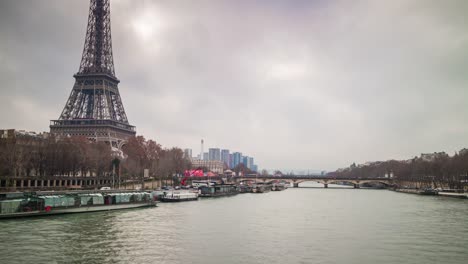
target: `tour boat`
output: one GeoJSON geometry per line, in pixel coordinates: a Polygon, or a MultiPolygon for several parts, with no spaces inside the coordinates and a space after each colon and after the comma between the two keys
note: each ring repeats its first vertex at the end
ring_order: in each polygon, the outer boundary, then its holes
{"type": "Polygon", "coordinates": [[[189,201],[198,200],[198,193],[194,192],[182,192],[175,191],[171,192],[164,192],[162,196],[158,197],[161,202],[178,202],[189,201]]]}
{"type": "Polygon", "coordinates": [[[35,216],[41,216],[62,214],[91,212],[117,210],[144,207],[152,207],[156,206],[156,202],[151,193],[139,191],[76,191],[74,192],[47,192],[25,193],[10,193],[0,194],[0,219],[7,218],[13,218],[35,216]]]}

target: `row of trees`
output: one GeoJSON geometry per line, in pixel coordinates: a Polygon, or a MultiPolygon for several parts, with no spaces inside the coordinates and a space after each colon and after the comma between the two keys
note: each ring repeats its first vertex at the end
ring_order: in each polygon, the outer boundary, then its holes
{"type": "Polygon", "coordinates": [[[127,144],[123,147],[123,151],[125,158],[121,165],[121,175],[126,178],[142,179],[144,169],[148,169],[148,176],[163,181],[173,180],[175,176],[182,175],[184,171],[191,168],[191,164],[190,160],[186,159],[182,150],[174,147],[169,149],[162,148],[161,145],[152,140],[147,140],[142,136],[129,138],[127,144]]]}
{"type": "Polygon", "coordinates": [[[0,176],[52,176],[56,175],[65,176],[109,176],[115,170],[124,179],[142,179],[144,170],[148,168],[149,176],[158,179],[169,179],[176,174],[182,174],[184,170],[190,168],[190,161],[184,158],[182,149],[176,148],[165,149],[159,144],[152,140],[147,140],[141,136],[129,138],[127,143],[123,148],[122,152],[113,152],[109,145],[103,142],[91,142],[83,137],[74,137],[59,139],[52,137],[44,138],[23,136],[10,139],[0,139],[0,176]]]}
{"type": "Polygon", "coordinates": [[[354,164],[347,168],[335,171],[329,175],[338,178],[348,177],[355,178],[393,177],[394,182],[398,185],[403,186],[422,188],[428,187],[461,189],[468,184],[468,151],[464,149],[452,156],[445,153],[438,153],[421,155],[421,157],[414,157],[413,159],[402,161],[392,160],[380,162],[375,162],[358,166],[354,164]]]}
{"type": "Polygon", "coordinates": [[[66,138],[58,141],[55,137],[40,138],[29,136],[22,136],[14,139],[0,141],[0,176],[42,176],[61,175],[66,176],[91,175],[102,176],[109,172],[110,165],[112,159],[111,150],[108,145],[102,142],[96,143],[89,142],[86,138],[78,137],[66,138]]]}

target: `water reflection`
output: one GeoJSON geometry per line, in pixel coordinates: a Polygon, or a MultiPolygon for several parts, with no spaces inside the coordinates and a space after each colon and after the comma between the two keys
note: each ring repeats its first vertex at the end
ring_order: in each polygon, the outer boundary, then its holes
{"type": "Polygon", "coordinates": [[[291,188],[285,191],[260,194],[244,194],[229,198],[209,199],[177,204],[162,204],[157,208],[16,220],[0,221],[0,252],[2,263],[202,263],[433,263],[466,263],[468,239],[465,235],[468,231],[468,201],[435,197],[427,197],[397,193],[385,190],[359,189],[291,188]]]}

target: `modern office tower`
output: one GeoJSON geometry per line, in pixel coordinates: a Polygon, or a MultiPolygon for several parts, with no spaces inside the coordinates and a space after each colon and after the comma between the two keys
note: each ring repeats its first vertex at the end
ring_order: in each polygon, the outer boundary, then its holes
{"type": "Polygon", "coordinates": [[[209,148],[209,160],[221,160],[221,158],[220,149],[218,148],[209,148]]]}
{"type": "Polygon", "coordinates": [[[248,158],[250,157],[246,156],[242,156],[241,164],[242,162],[246,168],[247,166],[248,168],[248,158]]]}
{"type": "Polygon", "coordinates": [[[254,162],[254,158],[252,157],[248,157],[248,163],[247,167],[252,170],[253,170],[254,162]]]}
{"type": "Polygon", "coordinates": [[[233,154],[229,154],[229,161],[228,166],[229,168],[233,168],[234,167],[233,162],[233,154]]]}
{"type": "Polygon", "coordinates": [[[252,166],[251,170],[255,172],[258,172],[258,166],[256,165],[252,165],[252,166]]]}
{"type": "Polygon", "coordinates": [[[233,155],[233,160],[232,164],[233,166],[231,167],[235,167],[239,164],[242,163],[242,153],[238,152],[234,152],[233,155]]]}
{"type": "Polygon", "coordinates": [[[221,161],[222,161],[229,167],[230,167],[229,160],[229,158],[230,154],[228,149],[222,149],[221,152],[221,161]]]}

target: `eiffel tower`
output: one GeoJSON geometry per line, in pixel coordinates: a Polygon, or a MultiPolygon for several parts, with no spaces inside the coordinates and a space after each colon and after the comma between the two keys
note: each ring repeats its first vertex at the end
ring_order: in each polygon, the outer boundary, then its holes
{"type": "Polygon", "coordinates": [[[51,120],[50,132],[60,136],[83,136],[95,141],[102,141],[107,142],[112,146],[120,149],[128,137],[135,135],[135,127],[129,124],[118,89],[119,80],[115,76],[112,49],[109,0],[90,0],[89,16],[83,53],[78,73],[74,75],[75,83],[65,106],[58,120],[51,120]]]}

